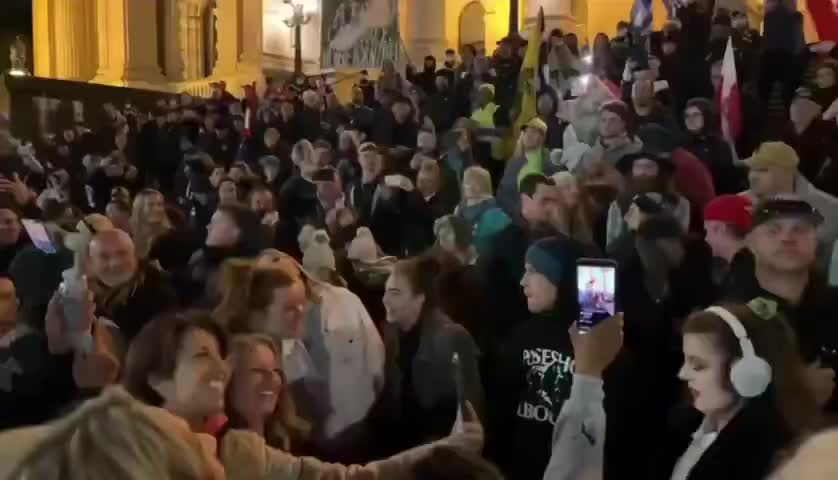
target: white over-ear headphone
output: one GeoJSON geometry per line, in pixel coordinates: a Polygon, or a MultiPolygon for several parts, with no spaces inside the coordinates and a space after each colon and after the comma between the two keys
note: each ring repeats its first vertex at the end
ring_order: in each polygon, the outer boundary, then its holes
{"type": "Polygon", "coordinates": [[[751,398],[761,395],[768,387],[772,380],[772,369],[766,360],[756,354],[752,343],[748,336],[747,332],[739,319],[728,310],[719,306],[713,306],[706,309],[705,311],[716,315],[725,321],[739,341],[743,356],[732,363],[730,373],[730,381],[737,393],[742,397],[751,398]]]}

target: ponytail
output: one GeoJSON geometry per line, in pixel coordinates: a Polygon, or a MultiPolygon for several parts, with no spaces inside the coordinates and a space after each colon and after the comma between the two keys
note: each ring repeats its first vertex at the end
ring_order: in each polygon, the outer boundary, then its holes
{"type": "Polygon", "coordinates": [[[250,316],[265,311],[272,302],[274,289],[292,286],[295,279],[286,272],[280,269],[259,267],[253,260],[235,258],[227,261],[223,264],[219,284],[219,289],[221,293],[221,301],[213,313],[214,318],[232,334],[251,333],[250,316]]]}
{"type": "Polygon", "coordinates": [[[247,318],[241,318],[241,314],[246,313],[250,302],[250,295],[251,285],[255,264],[245,259],[234,258],[225,262],[222,266],[218,288],[221,294],[221,301],[214,311],[212,316],[231,333],[241,333],[246,324],[247,318]]]}

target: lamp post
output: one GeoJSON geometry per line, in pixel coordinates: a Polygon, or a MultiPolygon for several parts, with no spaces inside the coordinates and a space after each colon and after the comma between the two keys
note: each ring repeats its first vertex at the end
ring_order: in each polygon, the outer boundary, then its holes
{"type": "Polygon", "coordinates": [[[284,21],[287,26],[294,29],[295,44],[294,59],[294,73],[295,77],[302,74],[302,27],[311,21],[311,14],[304,12],[304,7],[303,3],[296,3],[292,0],[283,0],[284,3],[292,7],[293,12],[292,16],[284,21]]]}
{"type": "Polygon", "coordinates": [[[515,33],[519,31],[519,0],[510,0],[510,6],[509,29],[509,34],[515,33]]]}

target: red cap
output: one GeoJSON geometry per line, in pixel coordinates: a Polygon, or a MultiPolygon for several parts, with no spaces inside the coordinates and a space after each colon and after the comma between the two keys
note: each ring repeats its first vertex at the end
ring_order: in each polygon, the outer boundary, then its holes
{"type": "Polygon", "coordinates": [[[738,195],[723,195],[713,199],[705,206],[704,213],[704,221],[718,221],[732,226],[743,234],[749,232],[751,228],[753,203],[749,197],[738,195]]]}

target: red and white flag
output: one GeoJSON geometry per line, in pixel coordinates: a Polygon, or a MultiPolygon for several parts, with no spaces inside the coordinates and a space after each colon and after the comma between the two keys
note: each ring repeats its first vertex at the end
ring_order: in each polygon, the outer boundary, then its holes
{"type": "Polygon", "coordinates": [[[838,0],[808,0],[807,6],[818,33],[819,41],[831,41],[838,42],[838,0]]]}
{"type": "Polygon", "coordinates": [[[741,98],[738,81],[732,40],[729,37],[722,65],[722,83],[718,98],[719,104],[719,110],[721,117],[722,131],[725,138],[733,144],[737,141],[742,130],[742,121],[741,98]]]}

